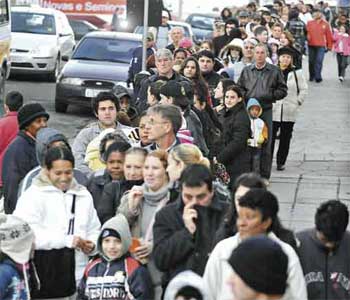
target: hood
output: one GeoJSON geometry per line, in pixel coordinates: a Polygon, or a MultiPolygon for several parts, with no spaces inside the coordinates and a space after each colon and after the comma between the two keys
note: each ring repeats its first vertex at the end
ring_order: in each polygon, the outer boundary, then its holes
{"type": "Polygon", "coordinates": [[[34,233],[28,224],[19,218],[13,215],[0,214],[0,252],[4,253],[9,257],[15,262],[22,265],[28,262],[30,258],[31,251],[34,240],[34,233]]]}
{"type": "Polygon", "coordinates": [[[58,40],[56,35],[38,34],[26,33],[16,32],[12,32],[11,35],[11,48],[14,49],[30,50],[42,48],[44,44],[46,48],[47,47],[53,49],[57,47],[58,40]]]}
{"type": "Polygon", "coordinates": [[[72,59],[63,67],[62,73],[64,77],[81,78],[95,79],[100,80],[121,81],[125,82],[127,80],[128,74],[129,65],[125,63],[106,62],[100,61],[91,61],[72,59]]]}
{"type": "Polygon", "coordinates": [[[39,131],[36,138],[36,155],[38,163],[42,166],[44,165],[44,158],[48,149],[48,147],[52,142],[61,141],[65,142],[68,146],[69,145],[68,141],[64,135],[62,133],[55,129],[51,128],[43,128],[39,130],[39,131]]]}
{"type": "Polygon", "coordinates": [[[101,235],[104,229],[110,229],[114,230],[120,234],[122,245],[122,252],[124,256],[128,251],[131,245],[132,241],[132,239],[130,230],[128,222],[125,216],[121,214],[119,214],[114,217],[108,220],[103,226],[97,242],[97,249],[101,256],[108,261],[109,260],[104,254],[102,250],[102,237],[101,235]]]}
{"type": "MultiPolygon", "coordinates": [[[[258,117],[260,117],[263,111],[261,106],[258,100],[254,98],[250,98],[247,104],[247,111],[249,111],[249,109],[253,106],[257,106],[261,109],[260,110],[258,117]]],[[[248,114],[250,117],[249,113],[248,114]]]]}
{"type": "Polygon", "coordinates": [[[198,290],[202,295],[203,300],[208,300],[206,288],[205,287],[203,278],[191,271],[186,271],[179,273],[177,276],[172,279],[167,288],[165,292],[164,300],[175,300],[175,298],[178,293],[182,288],[187,287],[192,287],[198,290]]]}

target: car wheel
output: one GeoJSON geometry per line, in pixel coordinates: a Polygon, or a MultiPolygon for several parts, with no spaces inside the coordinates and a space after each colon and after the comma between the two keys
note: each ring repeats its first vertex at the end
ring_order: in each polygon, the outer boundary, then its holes
{"type": "Polygon", "coordinates": [[[61,60],[60,55],[58,55],[55,65],[55,67],[53,71],[49,74],[49,78],[48,76],[50,82],[55,82],[59,75],[61,70],[61,60]]]}
{"type": "Polygon", "coordinates": [[[66,113],[68,106],[68,104],[58,102],[57,98],[56,100],[55,98],[55,111],[59,113],[66,113]]]}

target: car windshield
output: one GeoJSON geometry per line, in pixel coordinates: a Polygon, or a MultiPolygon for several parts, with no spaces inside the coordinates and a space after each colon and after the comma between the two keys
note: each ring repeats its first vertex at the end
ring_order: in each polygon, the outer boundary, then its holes
{"type": "Polygon", "coordinates": [[[15,12],[11,12],[11,32],[22,32],[27,33],[40,34],[55,35],[56,33],[55,21],[54,17],[55,16],[37,13],[15,12]]]}
{"type": "Polygon", "coordinates": [[[97,38],[95,37],[86,37],[79,45],[72,57],[74,59],[92,60],[117,62],[128,63],[131,61],[133,50],[139,46],[141,46],[141,41],[137,41],[122,39],[97,38]]]}
{"type": "Polygon", "coordinates": [[[213,26],[215,19],[215,18],[204,16],[197,15],[193,15],[191,19],[191,24],[193,28],[197,28],[209,30],[213,30],[213,26]]]}

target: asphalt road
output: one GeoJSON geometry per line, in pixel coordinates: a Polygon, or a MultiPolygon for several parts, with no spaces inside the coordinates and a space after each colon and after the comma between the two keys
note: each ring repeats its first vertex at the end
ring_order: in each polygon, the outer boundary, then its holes
{"type": "Polygon", "coordinates": [[[54,108],[55,90],[55,83],[47,82],[45,77],[41,76],[25,75],[19,75],[14,78],[11,77],[6,83],[6,91],[17,90],[23,94],[25,103],[38,102],[43,105],[50,115],[49,126],[57,129],[61,131],[71,140],[76,135],[77,131],[84,127],[89,122],[94,119],[94,117],[90,109],[70,105],[66,114],[56,113],[54,108]]]}

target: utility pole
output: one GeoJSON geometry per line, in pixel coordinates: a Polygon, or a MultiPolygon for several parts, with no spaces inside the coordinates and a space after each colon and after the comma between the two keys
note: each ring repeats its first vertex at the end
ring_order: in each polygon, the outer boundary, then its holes
{"type": "Polygon", "coordinates": [[[183,0],[179,0],[179,10],[178,8],[179,15],[179,19],[182,20],[183,14],[183,0]]]}
{"type": "Polygon", "coordinates": [[[146,71],[146,67],[147,51],[147,43],[148,25],[149,6],[149,0],[145,0],[144,3],[144,12],[143,31],[143,43],[142,62],[142,71],[146,71]]]}

